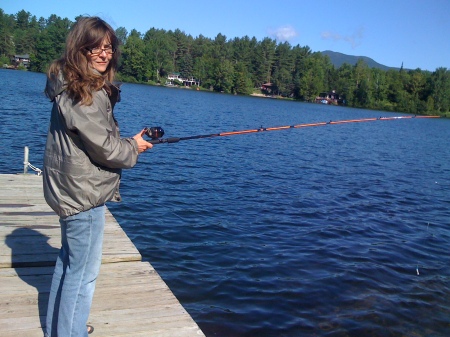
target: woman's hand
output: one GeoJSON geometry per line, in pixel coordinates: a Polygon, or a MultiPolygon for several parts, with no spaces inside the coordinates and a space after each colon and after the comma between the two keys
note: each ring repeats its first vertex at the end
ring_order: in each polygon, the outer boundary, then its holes
{"type": "Polygon", "coordinates": [[[133,138],[137,141],[138,148],[138,152],[141,153],[153,147],[153,144],[150,143],[143,139],[143,135],[145,134],[145,129],[143,129],[140,133],[136,134],[133,138]]]}

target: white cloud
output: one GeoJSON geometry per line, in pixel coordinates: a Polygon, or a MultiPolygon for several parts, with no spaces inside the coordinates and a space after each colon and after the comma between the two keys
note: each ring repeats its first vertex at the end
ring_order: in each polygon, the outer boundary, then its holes
{"type": "Polygon", "coordinates": [[[277,40],[278,41],[283,42],[288,41],[298,36],[299,35],[297,31],[292,26],[286,25],[288,26],[284,26],[274,29],[270,29],[268,32],[269,36],[277,40]]]}
{"type": "Polygon", "coordinates": [[[321,37],[326,40],[343,41],[349,43],[354,48],[360,45],[364,36],[364,27],[359,27],[353,34],[349,35],[341,35],[341,34],[329,31],[325,31],[321,33],[321,37]]]}

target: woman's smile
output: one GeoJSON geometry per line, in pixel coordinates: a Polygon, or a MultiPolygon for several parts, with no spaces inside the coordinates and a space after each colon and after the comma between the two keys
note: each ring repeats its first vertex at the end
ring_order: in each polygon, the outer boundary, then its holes
{"type": "Polygon", "coordinates": [[[104,60],[101,59],[99,55],[98,60],[92,60],[92,62],[91,62],[94,68],[95,69],[101,73],[104,73],[106,70],[109,64],[109,60],[108,59],[104,60]]]}
{"type": "Polygon", "coordinates": [[[101,47],[95,48],[91,50],[90,61],[92,67],[102,74],[106,72],[111,59],[112,59],[114,50],[110,43],[109,39],[105,38],[105,39],[102,43],[101,47]]]}

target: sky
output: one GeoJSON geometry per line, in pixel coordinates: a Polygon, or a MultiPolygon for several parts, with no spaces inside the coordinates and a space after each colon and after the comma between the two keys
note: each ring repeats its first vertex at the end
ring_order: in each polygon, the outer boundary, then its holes
{"type": "Polygon", "coordinates": [[[433,71],[440,67],[450,68],[450,0],[334,0],[277,0],[225,0],[221,1],[207,0],[166,0],[162,1],[146,0],[120,1],[64,0],[0,0],[0,8],[7,14],[16,14],[23,9],[38,18],[43,17],[47,19],[51,14],[74,21],[75,17],[81,15],[100,16],[114,28],[125,27],[129,33],[133,28],[144,35],[151,28],[170,30],[178,29],[195,38],[201,35],[213,39],[220,33],[228,39],[254,37],[259,41],[267,37],[283,42],[287,41],[292,46],[307,46],[314,52],[329,50],[355,56],[367,56],[384,65],[392,67],[400,67],[433,71]]]}

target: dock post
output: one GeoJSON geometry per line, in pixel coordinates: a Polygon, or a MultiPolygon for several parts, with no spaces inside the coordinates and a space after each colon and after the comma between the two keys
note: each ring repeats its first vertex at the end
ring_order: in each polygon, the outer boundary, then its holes
{"type": "Polygon", "coordinates": [[[26,145],[24,148],[24,174],[27,174],[28,170],[29,154],[29,149],[26,145]]]}

